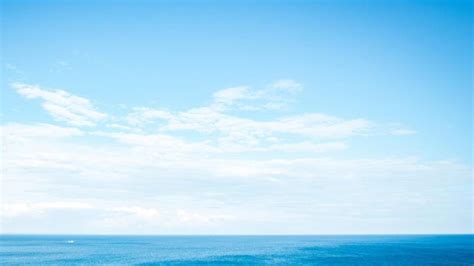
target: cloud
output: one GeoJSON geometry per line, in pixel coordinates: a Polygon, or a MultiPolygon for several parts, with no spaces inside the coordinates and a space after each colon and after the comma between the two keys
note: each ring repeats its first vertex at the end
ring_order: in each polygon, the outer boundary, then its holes
{"type": "Polygon", "coordinates": [[[160,217],[160,213],[157,209],[153,208],[147,208],[135,206],[129,207],[125,206],[127,207],[116,207],[109,209],[109,211],[119,213],[123,213],[127,215],[131,215],[140,219],[148,220],[152,220],[159,219],[160,217]]]}
{"type": "MultiPolygon", "coordinates": [[[[4,136],[2,164],[2,199],[6,204],[3,225],[5,232],[21,231],[26,226],[16,223],[32,216],[56,221],[70,215],[90,233],[169,233],[202,232],[206,233],[227,232],[252,233],[252,229],[267,225],[268,232],[295,233],[339,232],[345,228],[369,224],[376,228],[379,217],[400,223],[408,222],[396,220],[400,212],[423,219],[424,224],[433,228],[446,220],[431,219],[438,216],[464,218],[469,212],[450,213],[462,206],[469,207],[470,197],[471,167],[452,161],[425,161],[413,158],[376,158],[356,159],[330,158],[325,155],[305,154],[282,156],[280,150],[294,150],[343,148],[344,144],[337,141],[317,143],[295,143],[291,147],[268,146],[275,150],[264,156],[232,156],[231,151],[209,150],[192,142],[155,134],[87,134],[69,137],[65,134],[45,138],[40,134],[23,134],[27,142],[10,141],[13,135],[4,136]],[[436,215],[429,212],[431,204],[439,206],[436,215]],[[101,143],[96,141],[99,136],[107,139],[101,143]],[[367,220],[363,217],[374,217],[367,220]]],[[[44,232],[57,232],[55,228],[46,228],[44,232]]],[[[324,116],[317,119],[324,121],[330,118],[324,116]]],[[[65,231],[74,229],[74,222],[65,231]]]]}
{"type": "Polygon", "coordinates": [[[135,107],[125,118],[126,121],[131,125],[142,125],[158,119],[159,120],[163,119],[166,120],[173,118],[173,115],[167,111],[163,110],[144,107],[135,107]]]}
{"type": "Polygon", "coordinates": [[[61,73],[66,70],[70,70],[71,68],[71,64],[70,66],[69,62],[63,60],[59,60],[55,62],[50,66],[49,72],[54,73],[61,73]]]}
{"type": "Polygon", "coordinates": [[[307,114],[288,117],[285,117],[272,124],[271,129],[273,131],[296,134],[310,137],[325,138],[343,138],[353,136],[369,134],[374,123],[368,120],[360,118],[348,120],[326,115],[325,114],[311,113],[312,114],[307,114]]]}
{"type": "MultiPolygon", "coordinates": [[[[273,115],[266,119],[255,119],[247,117],[242,110],[252,110],[277,108],[287,103],[287,94],[301,91],[303,86],[294,80],[282,79],[274,82],[262,89],[255,90],[248,86],[238,86],[217,91],[213,94],[212,103],[206,106],[196,107],[181,111],[174,111],[161,108],[135,107],[122,119],[106,126],[130,132],[141,133],[141,137],[135,134],[134,139],[140,138],[148,144],[153,142],[151,135],[156,135],[155,139],[161,136],[163,143],[170,143],[171,136],[185,134],[193,138],[202,140],[199,145],[181,140],[177,142],[178,138],[174,138],[173,142],[181,148],[188,146],[200,147],[209,152],[268,152],[272,151],[289,152],[310,152],[319,153],[329,151],[343,150],[349,146],[342,140],[351,137],[377,135],[407,135],[412,132],[392,124],[387,126],[362,118],[342,118],[320,113],[306,113],[287,116],[273,115]]],[[[127,135],[130,140],[132,135],[127,135]]]]}
{"type": "MultiPolygon", "coordinates": [[[[229,115],[207,107],[202,107],[174,114],[166,112],[166,116],[160,116],[160,122],[156,127],[161,134],[121,134],[111,134],[104,132],[96,134],[108,135],[129,143],[133,140],[136,145],[139,141],[144,145],[151,145],[158,143],[170,143],[170,147],[184,148],[186,146],[198,146],[169,135],[179,131],[188,131],[205,138],[203,142],[199,143],[200,149],[210,152],[254,152],[271,151],[292,152],[301,151],[312,152],[320,152],[345,149],[347,145],[340,141],[327,143],[314,140],[325,139],[341,139],[353,136],[363,136],[369,133],[374,123],[363,119],[346,120],[321,114],[310,114],[279,118],[273,120],[261,121],[229,115]]],[[[147,117],[134,112],[133,117],[147,117]]],[[[146,112],[154,113],[150,109],[146,112]]]]}
{"type": "Polygon", "coordinates": [[[38,98],[43,100],[42,106],[52,117],[58,121],[62,121],[74,126],[93,126],[98,122],[108,118],[107,114],[97,111],[96,109],[88,99],[77,96],[74,95],[62,90],[48,90],[40,88],[39,86],[20,83],[13,83],[12,86],[19,94],[29,99],[34,99],[38,98]]]}
{"type": "Polygon", "coordinates": [[[179,221],[181,222],[193,224],[212,223],[231,220],[235,219],[236,218],[232,215],[226,214],[207,214],[180,209],[179,208],[176,212],[179,221]]]}
{"type": "MultiPolygon", "coordinates": [[[[365,173],[380,170],[381,175],[392,173],[397,169],[423,171],[434,167],[415,160],[380,159],[360,160],[339,160],[317,157],[313,154],[289,155],[283,159],[278,159],[281,153],[309,152],[314,153],[343,150],[347,148],[347,144],[340,141],[316,142],[281,142],[276,139],[264,140],[272,145],[262,145],[252,144],[252,140],[232,140],[213,143],[208,141],[192,141],[164,134],[146,134],[96,131],[85,134],[74,129],[41,124],[36,126],[15,124],[4,126],[1,130],[12,132],[3,136],[2,155],[4,176],[11,181],[18,181],[35,175],[34,181],[41,181],[42,177],[50,179],[56,176],[69,181],[96,178],[108,180],[114,176],[126,178],[154,176],[160,176],[164,173],[177,173],[213,176],[232,176],[233,169],[243,169],[237,176],[262,177],[272,177],[280,175],[295,176],[319,176],[324,174],[326,169],[332,168],[329,173],[336,171],[333,176],[338,177],[347,175],[342,173],[344,169],[364,169],[365,173]],[[270,152],[262,157],[243,156],[235,157],[231,153],[239,152],[238,148],[248,152],[270,152]],[[51,129],[51,135],[47,137],[45,129],[51,129]],[[98,142],[97,137],[107,138],[98,142]],[[231,145],[243,143],[240,147],[231,145]],[[18,136],[22,138],[21,142],[17,141],[18,136]]],[[[462,167],[456,164],[439,162],[439,167],[462,167]]],[[[321,117],[324,121],[329,118],[321,117]]]]}
{"type": "MultiPolygon", "coordinates": [[[[381,218],[394,223],[409,223],[400,220],[399,213],[415,216],[434,228],[445,221],[454,222],[467,215],[459,206],[470,206],[471,167],[455,161],[429,161],[413,158],[351,158],[351,139],[378,136],[408,135],[413,133],[401,124],[386,124],[359,117],[338,117],[315,112],[286,115],[276,112],[259,116],[249,116],[251,109],[268,110],[267,105],[287,104],[284,98],[303,88],[297,81],[279,80],[257,91],[245,85],[216,92],[208,105],[179,110],[144,107],[131,108],[126,116],[92,115],[87,111],[98,112],[90,101],[63,91],[45,90],[37,86],[17,85],[16,90],[24,97],[43,100],[43,105],[59,106],[77,117],[60,114],[55,120],[67,122],[70,126],[10,123],[2,126],[2,162],[1,167],[3,211],[5,231],[13,232],[28,227],[17,221],[26,221],[25,217],[39,219],[33,221],[64,220],[64,233],[79,225],[90,233],[176,233],[215,232],[258,233],[261,227],[269,232],[294,233],[339,232],[343,229],[358,226],[377,227],[381,218]],[[429,204],[437,204],[439,213],[430,213],[429,204]],[[106,122],[102,128],[81,127],[96,124],[102,121],[106,122]],[[440,212],[448,219],[437,221],[440,212]]],[[[56,232],[60,229],[37,227],[46,232],[56,232]]],[[[49,112],[56,110],[44,107],[49,112]]]]}
{"type": "Polygon", "coordinates": [[[8,63],[5,63],[5,70],[9,72],[9,74],[16,76],[16,78],[20,79],[20,80],[25,78],[25,73],[19,69],[16,65],[8,63]]]}
{"type": "Polygon", "coordinates": [[[285,144],[270,146],[269,149],[270,151],[291,152],[299,152],[320,153],[332,151],[338,151],[343,150],[347,148],[347,144],[343,142],[332,142],[320,143],[304,142],[295,143],[285,144]]]}
{"type": "Polygon", "coordinates": [[[294,96],[294,94],[303,90],[302,84],[290,79],[285,79],[281,80],[278,80],[262,89],[253,89],[249,86],[238,86],[216,91],[213,95],[213,102],[210,107],[216,109],[224,111],[225,110],[240,110],[253,111],[276,110],[286,109],[294,96]]]}
{"type": "Polygon", "coordinates": [[[282,80],[278,80],[271,84],[271,86],[270,86],[272,89],[283,90],[291,92],[297,92],[302,90],[303,89],[303,85],[293,80],[289,79],[280,79],[282,80]]]}
{"type": "MultiPolygon", "coordinates": [[[[324,138],[344,138],[352,136],[363,135],[369,134],[374,123],[365,119],[343,119],[322,114],[314,113],[284,117],[271,120],[257,120],[230,115],[208,107],[201,107],[173,114],[168,112],[166,117],[160,116],[161,122],[157,129],[164,132],[181,131],[185,130],[194,131],[201,134],[210,134],[217,133],[221,136],[230,139],[244,138],[249,139],[253,139],[258,142],[272,136],[284,135],[291,134],[297,137],[324,138]]],[[[139,116],[137,113],[133,116],[139,116]]]]}
{"type": "MultiPolygon", "coordinates": [[[[234,87],[216,92],[213,96],[213,103],[208,106],[192,108],[184,111],[174,111],[145,107],[132,108],[131,113],[106,125],[109,130],[99,131],[61,127],[45,124],[27,125],[15,124],[3,126],[8,137],[4,140],[12,155],[6,159],[10,165],[23,166],[30,170],[37,169],[50,165],[62,170],[80,171],[82,175],[95,175],[106,170],[114,152],[129,152],[138,158],[133,160],[133,166],[119,167],[106,176],[126,177],[137,165],[143,165],[154,160],[160,160],[160,164],[169,164],[173,160],[196,159],[183,168],[191,169],[196,162],[202,163],[202,158],[217,156],[233,156],[239,153],[265,154],[266,158],[279,154],[287,156],[296,156],[291,154],[315,154],[340,151],[348,148],[347,139],[359,136],[368,136],[381,127],[376,123],[363,118],[347,119],[319,113],[308,113],[289,116],[274,116],[259,120],[246,117],[227,108],[235,105],[242,101],[267,99],[275,91],[292,91],[302,89],[302,84],[292,80],[279,80],[260,90],[253,90],[247,86],[234,87]],[[82,144],[77,146],[64,137],[83,137],[88,139],[98,137],[116,141],[118,145],[104,145],[101,140],[96,147],[82,144]],[[28,141],[29,149],[34,152],[26,152],[23,147],[11,144],[16,140],[28,141]],[[103,152],[96,152],[86,157],[77,156],[74,154],[86,154],[102,148],[103,152]],[[67,147],[75,153],[66,152],[61,147],[67,147]],[[35,143],[35,139],[43,136],[43,141],[35,143]],[[95,165],[96,161],[104,164],[95,165]]],[[[47,106],[57,106],[78,117],[67,123],[78,125],[92,125],[92,121],[106,119],[107,115],[98,115],[89,100],[58,90],[50,91],[34,86],[16,83],[14,87],[20,94],[28,98],[42,98],[47,111],[55,110],[47,106]]],[[[115,158],[118,166],[129,158],[115,158]]],[[[58,116],[64,120],[70,116],[58,116]]],[[[392,133],[398,128],[391,126],[392,133]]],[[[243,170],[250,173],[259,171],[243,170]]],[[[407,133],[400,130],[397,134],[407,133]]],[[[262,102],[267,105],[272,102],[262,102]]],[[[272,170],[264,172],[276,172],[272,170]]]]}
{"type": "Polygon", "coordinates": [[[221,90],[220,90],[214,93],[213,95],[214,103],[220,106],[222,105],[226,106],[231,105],[238,101],[243,100],[250,100],[259,98],[260,96],[258,92],[252,92],[249,87],[245,86],[241,86],[237,87],[229,88],[221,90]]]}
{"type": "Polygon", "coordinates": [[[79,129],[70,127],[64,127],[48,124],[41,123],[35,124],[26,124],[13,123],[0,126],[0,136],[4,137],[10,141],[17,140],[17,141],[34,138],[59,138],[79,136],[83,136],[85,133],[79,129]]]}
{"type": "Polygon", "coordinates": [[[128,216],[145,220],[151,220],[160,218],[160,213],[157,209],[135,206],[127,206],[101,207],[84,202],[64,201],[57,201],[53,202],[23,203],[3,203],[1,216],[9,218],[13,218],[19,216],[25,216],[39,214],[43,214],[50,211],[71,211],[94,210],[98,211],[105,215],[128,216]]]}
{"type": "Polygon", "coordinates": [[[3,203],[1,210],[0,217],[15,217],[25,215],[40,214],[48,211],[55,210],[76,210],[93,209],[94,207],[88,203],[76,202],[42,202],[38,203],[3,203]]]}
{"type": "Polygon", "coordinates": [[[116,140],[121,143],[129,145],[133,147],[139,147],[142,151],[147,150],[159,154],[176,156],[179,154],[205,153],[218,151],[216,149],[205,142],[189,142],[173,136],[161,134],[148,134],[126,133],[91,132],[92,136],[93,135],[111,138],[116,140]]]}
{"type": "Polygon", "coordinates": [[[391,131],[392,136],[393,135],[400,136],[413,135],[417,133],[415,130],[405,129],[395,129],[391,131]]]}
{"type": "MultiPolygon", "coordinates": [[[[124,117],[114,119],[113,123],[105,124],[110,129],[114,129],[114,133],[108,132],[88,132],[87,134],[106,136],[122,141],[142,142],[141,146],[152,145],[160,150],[169,150],[175,148],[180,151],[197,149],[208,152],[268,152],[275,151],[292,153],[297,152],[312,152],[317,153],[342,150],[349,146],[341,140],[350,137],[371,135],[376,131],[380,132],[379,127],[375,122],[362,118],[348,119],[331,116],[319,113],[310,113],[276,117],[264,120],[253,119],[237,113],[233,112],[233,108],[266,108],[270,105],[276,105],[283,104],[281,92],[294,92],[302,89],[302,85],[294,80],[284,79],[275,81],[263,89],[253,90],[247,86],[239,86],[218,91],[213,94],[213,102],[208,106],[198,107],[176,112],[158,108],[136,107],[124,117]],[[202,140],[190,142],[175,136],[185,132],[189,135],[193,135],[202,140]],[[249,105],[246,101],[259,101],[249,105]],[[138,134],[133,135],[123,132],[133,132],[138,134]],[[150,131],[159,132],[150,135],[150,131]]],[[[89,100],[58,90],[46,90],[36,86],[17,83],[11,85],[22,95],[28,98],[38,98],[43,99],[43,107],[57,120],[63,121],[76,126],[91,126],[100,121],[107,119],[108,115],[96,111],[89,100]]],[[[390,134],[406,135],[411,132],[403,129],[391,128],[390,134]]]]}
{"type": "MultiPolygon", "coordinates": [[[[374,123],[364,119],[352,119],[348,120],[329,116],[321,114],[310,114],[279,118],[272,120],[262,121],[239,117],[218,112],[210,108],[196,108],[188,111],[179,113],[158,128],[165,132],[184,131],[182,130],[194,131],[200,134],[216,136],[221,149],[231,148],[231,150],[252,151],[273,150],[266,148],[275,145],[281,146],[280,151],[283,151],[284,146],[290,148],[289,151],[295,149],[289,147],[294,143],[293,139],[304,139],[306,143],[310,143],[316,140],[327,139],[338,139],[347,138],[353,136],[363,136],[369,134],[374,123]]],[[[313,150],[323,150],[318,148],[313,150]]]]}
{"type": "Polygon", "coordinates": [[[251,119],[240,113],[236,113],[235,110],[254,110],[280,108],[288,103],[287,94],[301,91],[303,86],[294,80],[284,79],[275,81],[263,89],[255,90],[248,86],[239,86],[216,91],[213,95],[213,101],[210,105],[192,108],[182,111],[173,111],[143,107],[137,107],[125,117],[125,121],[130,125],[135,127],[135,131],[139,132],[146,128],[154,128],[159,132],[173,135],[185,132],[206,139],[206,144],[224,152],[260,152],[269,151],[296,152],[319,152],[341,150],[348,146],[341,141],[322,146],[323,139],[342,139],[354,136],[366,136],[371,134],[377,123],[362,118],[346,119],[319,113],[309,113],[290,116],[274,117],[264,120],[251,119]]]}

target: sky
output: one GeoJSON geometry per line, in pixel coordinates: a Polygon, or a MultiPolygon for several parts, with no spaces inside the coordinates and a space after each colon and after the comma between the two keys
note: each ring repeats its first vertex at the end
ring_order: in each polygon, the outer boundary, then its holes
{"type": "Polygon", "coordinates": [[[78,234],[398,234],[473,233],[472,192],[472,1],[64,1],[3,0],[1,4],[1,198],[1,233],[78,234]]]}

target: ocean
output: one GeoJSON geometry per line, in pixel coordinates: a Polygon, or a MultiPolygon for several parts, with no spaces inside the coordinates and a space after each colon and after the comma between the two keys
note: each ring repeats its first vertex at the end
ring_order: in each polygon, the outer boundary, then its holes
{"type": "Polygon", "coordinates": [[[0,240],[0,265],[167,265],[474,265],[474,235],[395,235],[359,236],[320,236],[316,235],[306,236],[90,236],[68,235],[1,235],[0,240]]]}

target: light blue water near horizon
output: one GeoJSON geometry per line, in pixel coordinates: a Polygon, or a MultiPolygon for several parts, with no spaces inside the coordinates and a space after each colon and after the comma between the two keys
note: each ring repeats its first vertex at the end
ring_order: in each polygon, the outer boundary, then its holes
{"type": "Polygon", "coordinates": [[[104,236],[82,235],[1,235],[0,240],[0,265],[178,265],[348,265],[474,265],[474,235],[319,235],[297,236],[104,236]]]}

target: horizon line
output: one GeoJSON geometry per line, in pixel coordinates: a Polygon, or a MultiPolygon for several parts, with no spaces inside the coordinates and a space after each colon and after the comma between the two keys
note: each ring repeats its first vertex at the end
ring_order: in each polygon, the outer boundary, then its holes
{"type": "Polygon", "coordinates": [[[467,233],[359,233],[337,234],[88,234],[66,233],[0,233],[0,236],[55,236],[155,236],[159,237],[161,236],[192,237],[196,236],[197,237],[214,237],[237,236],[437,236],[460,235],[474,235],[474,232],[467,233]]]}

